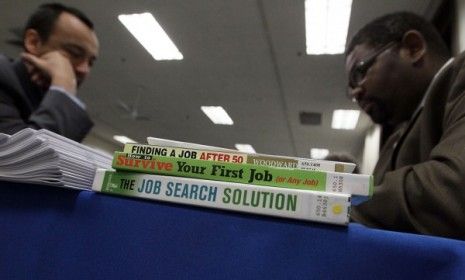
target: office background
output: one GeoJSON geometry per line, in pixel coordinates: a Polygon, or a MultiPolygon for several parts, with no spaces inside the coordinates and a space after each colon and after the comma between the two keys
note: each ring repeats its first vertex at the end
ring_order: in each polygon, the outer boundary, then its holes
{"type": "MultiPolygon", "coordinates": [[[[100,55],[90,77],[78,95],[85,102],[96,125],[85,141],[89,145],[111,152],[121,148],[122,144],[114,140],[114,135],[123,135],[142,143],[148,136],[193,142],[235,149],[235,144],[251,144],[256,152],[294,156],[309,157],[311,148],[326,149],[331,153],[351,153],[361,166],[362,172],[369,173],[376,160],[381,132],[362,111],[354,130],[330,128],[335,109],[358,110],[358,106],[346,98],[346,81],[343,54],[325,55],[307,55],[306,50],[305,1],[260,0],[214,1],[151,0],[115,1],[63,0],[64,4],[80,7],[94,21],[101,46],[100,55]],[[118,19],[118,15],[151,12],[183,55],[183,60],[157,61],[138,43],[118,19]],[[234,121],[234,125],[216,125],[201,111],[200,106],[222,106],[234,121]]],[[[413,0],[398,0],[382,1],[354,0],[351,6],[348,39],[365,23],[385,13],[403,10],[411,11],[425,16],[436,24],[456,54],[461,49],[459,37],[461,33],[460,14],[465,1],[413,0]]],[[[11,57],[16,57],[21,50],[19,46],[22,26],[31,12],[40,4],[50,1],[23,1],[3,0],[0,6],[0,51],[11,57]]]]}

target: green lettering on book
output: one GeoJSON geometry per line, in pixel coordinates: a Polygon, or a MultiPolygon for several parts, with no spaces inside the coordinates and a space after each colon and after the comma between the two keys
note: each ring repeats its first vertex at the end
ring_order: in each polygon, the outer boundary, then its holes
{"type": "Polygon", "coordinates": [[[268,192],[260,191],[225,188],[223,192],[222,202],[225,204],[231,204],[243,206],[248,207],[257,207],[266,208],[284,211],[290,211],[295,212],[297,208],[297,195],[293,195],[289,194],[268,192]]]}

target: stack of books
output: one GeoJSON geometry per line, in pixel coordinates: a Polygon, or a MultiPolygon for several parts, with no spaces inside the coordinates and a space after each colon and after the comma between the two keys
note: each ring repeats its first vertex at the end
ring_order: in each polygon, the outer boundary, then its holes
{"type": "Polygon", "coordinates": [[[77,189],[90,190],[95,174],[97,168],[111,168],[112,156],[100,151],[91,148],[45,129],[37,130],[26,128],[12,135],[0,134],[0,180],[35,184],[56,186],[77,189]]]}
{"type": "Polygon", "coordinates": [[[351,174],[356,165],[349,163],[270,155],[242,153],[234,150],[148,137],[148,144],[125,144],[123,152],[114,152],[112,166],[115,170],[97,170],[92,190],[105,193],[179,203],[221,209],[344,225],[348,224],[352,196],[369,198],[373,191],[373,177],[368,175],[351,174]]]}

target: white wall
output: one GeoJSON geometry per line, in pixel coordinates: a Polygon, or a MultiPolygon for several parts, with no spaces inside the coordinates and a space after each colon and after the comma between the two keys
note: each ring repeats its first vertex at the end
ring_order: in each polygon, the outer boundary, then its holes
{"type": "Polygon", "coordinates": [[[465,0],[455,0],[456,7],[455,12],[455,19],[457,21],[453,24],[452,45],[452,49],[453,55],[455,55],[465,50],[465,0]]]}
{"type": "Polygon", "coordinates": [[[361,174],[372,174],[374,168],[379,157],[381,131],[381,127],[378,125],[373,125],[367,132],[364,143],[363,158],[360,170],[361,174]]]}

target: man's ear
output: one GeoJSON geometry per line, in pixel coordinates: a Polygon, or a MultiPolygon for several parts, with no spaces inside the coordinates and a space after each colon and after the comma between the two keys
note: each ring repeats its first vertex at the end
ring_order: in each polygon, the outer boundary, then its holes
{"type": "Polygon", "coordinates": [[[402,55],[413,63],[417,63],[425,56],[427,49],[426,41],[421,33],[416,30],[410,30],[405,33],[402,38],[401,44],[402,48],[401,49],[402,55]]]}
{"type": "Polygon", "coordinates": [[[39,34],[36,30],[32,29],[27,29],[24,36],[24,47],[27,52],[32,54],[35,55],[39,55],[39,51],[42,45],[42,41],[39,34]]]}

